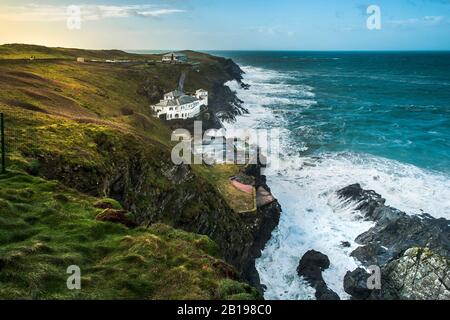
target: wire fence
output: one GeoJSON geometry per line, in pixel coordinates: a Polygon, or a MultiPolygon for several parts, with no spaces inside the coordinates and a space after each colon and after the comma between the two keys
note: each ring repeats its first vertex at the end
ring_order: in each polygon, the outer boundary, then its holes
{"type": "Polygon", "coordinates": [[[3,174],[7,173],[6,172],[6,151],[5,124],[5,120],[4,113],[0,113],[0,139],[1,159],[1,165],[0,172],[3,174]]]}
{"type": "Polygon", "coordinates": [[[12,170],[26,158],[32,158],[34,155],[27,154],[27,150],[34,150],[35,144],[38,139],[34,126],[32,113],[16,112],[13,110],[0,111],[0,174],[4,174],[12,170]]]}

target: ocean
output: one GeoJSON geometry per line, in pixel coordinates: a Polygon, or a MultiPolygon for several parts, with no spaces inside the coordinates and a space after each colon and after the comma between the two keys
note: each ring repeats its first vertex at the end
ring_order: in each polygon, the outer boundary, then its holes
{"type": "Polygon", "coordinates": [[[228,83],[249,110],[249,114],[237,117],[236,122],[224,124],[228,132],[241,128],[280,129],[282,138],[280,167],[264,169],[268,183],[283,209],[280,223],[256,264],[262,283],[266,288],[265,299],[314,299],[314,290],[297,276],[296,269],[300,259],[306,251],[313,249],[328,255],[332,266],[324,272],[325,282],[343,299],[350,298],[343,290],[343,279],[346,272],[354,269],[359,265],[349,254],[358,246],[354,239],[372,226],[372,222],[364,221],[351,206],[342,206],[334,192],[352,183],[360,183],[364,189],[372,189],[386,198],[388,204],[412,215],[426,212],[436,217],[450,218],[450,52],[226,52],[210,52],[233,59],[245,71],[244,82],[250,85],[250,90],[244,90],[235,82],[228,83]],[[342,241],[350,242],[351,248],[343,248],[342,241]]]}

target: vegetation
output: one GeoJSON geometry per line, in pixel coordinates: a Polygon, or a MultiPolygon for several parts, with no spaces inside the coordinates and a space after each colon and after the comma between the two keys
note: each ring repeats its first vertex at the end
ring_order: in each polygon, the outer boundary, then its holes
{"type": "Polygon", "coordinates": [[[238,175],[242,175],[241,170],[241,165],[226,164],[222,165],[218,165],[211,168],[207,168],[203,166],[194,167],[193,169],[213,185],[215,185],[220,194],[222,195],[227,203],[234,211],[239,213],[256,211],[255,194],[248,194],[238,189],[230,183],[230,178],[238,175]]]}
{"type": "MultiPolygon", "coordinates": [[[[0,179],[0,298],[80,299],[197,299],[258,298],[256,291],[247,285],[239,282],[236,271],[217,257],[224,254],[219,249],[230,245],[219,240],[226,240],[239,222],[217,191],[234,169],[229,168],[220,173],[206,168],[175,168],[170,161],[170,132],[161,121],[152,117],[148,105],[165,91],[171,90],[177,85],[179,76],[188,66],[147,65],[144,61],[128,64],[76,63],[75,56],[95,59],[151,59],[153,56],[140,56],[118,51],[89,51],[21,45],[0,46],[0,112],[6,113],[6,120],[9,173],[0,179]],[[123,225],[96,221],[104,206],[131,211],[136,222],[145,222],[144,227],[129,229],[123,225]],[[80,265],[82,272],[82,291],[66,289],[66,270],[69,265],[80,265]],[[207,237],[188,232],[205,232],[205,225],[214,231],[214,242],[207,237]],[[22,60],[32,55],[37,58],[33,61],[22,60]],[[219,225],[210,228],[209,223],[219,225]]],[[[207,55],[195,54],[195,59],[215,68],[217,61],[207,55]]],[[[194,87],[193,78],[188,77],[186,85],[194,87]]]]}
{"type": "Polygon", "coordinates": [[[256,292],[248,286],[229,279],[223,274],[224,268],[232,269],[217,258],[217,246],[207,237],[184,232],[162,224],[155,224],[148,228],[128,229],[122,225],[96,221],[94,217],[102,211],[93,207],[99,200],[72,190],[55,181],[49,181],[18,172],[11,172],[0,178],[0,283],[0,299],[30,298],[37,299],[209,299],[229,298],[237,294],[242,298],[257,298],[256,292]],[[75,264],[81,268],[82,290],[67,290],[67,267],[75,264]],[[234,289],[224,289],[230,286],[234,289]]]}
{"type": "Polygon", "coordinates": [[[50,48],[36,45],[20,44],[8,44],[0,46],[0,59],[28,59],[33,56],[36,59],[65,59],[72,60],[78,57],[85,57],[89,59],[128,59],[132,58],[137,59],[148,58],[152,58],[152,55],[135,55],[116,50],[85,50],[70,48],[50,48]]]}

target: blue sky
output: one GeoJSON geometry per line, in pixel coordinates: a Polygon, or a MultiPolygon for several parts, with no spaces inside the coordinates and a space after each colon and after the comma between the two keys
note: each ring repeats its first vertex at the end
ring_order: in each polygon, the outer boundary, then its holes
{"type": "Polygon", "coordinates": [[[56,46],[91,48],[112,48],[142,50],[149,49],[244,50],[450,50],[450,0],[375,0],[371,1],[347,0],[225,0],[148,0],[122,1],[118,0],[88,1],[71,0],[45,1],[2,0],[0,7],[0,43],[22,42],[56,46]],[[67,5],[79,5],[82,13],[81,29],[71,30],[67,27],[67,5]],[[366,11],[369,5],[377,5],[381,10],[381,30],[369,30],[365,24],[369,16],[366,11]]]}

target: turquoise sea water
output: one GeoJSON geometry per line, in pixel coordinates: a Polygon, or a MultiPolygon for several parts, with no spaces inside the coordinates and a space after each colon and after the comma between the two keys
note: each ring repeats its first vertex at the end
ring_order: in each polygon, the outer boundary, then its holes
{"type": "Polygon", "coordinates": [[[264,52],[216,52],[215,54],[232,58],[245,70],[244,81],[252,86],[246,91],[234,82],[227,83],[243,102],[249,113],[238,117],[235,123],[225,123],[229,135],[239,134],[237,129],[248,128],[279,129],[281,133],[281,150],[279,165],[264,170],[269,186],[283,208],[280,222],[256,264],[262,283],[266,286],[265,297],[269,299],[314,299],[314,290],[297,275],[296,271],[300,258],[309,250],[318,250],[329,257],[332,266],[322,274],[327,285],[344,299],[349,298],[342,287],[345,273],[358,267],[358,263],[350,254],[358,245],[354,239],[372,226],[372,222],[363,220],[353,204],[343,203],[336,195],[336,190],[357,182],[365,189],[374,190],[385,198],[387,204],[413,215],[426,212],[436,217],[450,218],[450,53],[438,53],[264,52]],[[340,246],[345,241],[351,244],[350,249],[340,246]]]}
{"type": "MultiPolygon", "coordinates": [[[[286,114],[286,127],[290,129],[299,145],[306,146],[309,152],[342,151],[363,152],[415,165],[424,168],[450,173],[450,53],[390,52],[379,53],[361,52],[216,52],[215,54],[231,58],[241,66],[250,66],[279,72],[287,77],[281,81],[291,87],[297,85],[305,86],[314,97],[314,105],[305,105],[305,90],[300,89],[283,92],[273,92],[275,96],[291,99],[291,103],[270,103],[266,105],[276,112],[286,114]]],[[[273,84],[279,84],[280,79],[274,77],[273,84]]]]}

